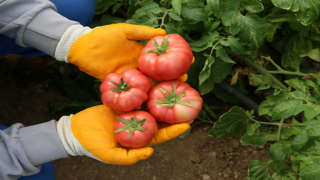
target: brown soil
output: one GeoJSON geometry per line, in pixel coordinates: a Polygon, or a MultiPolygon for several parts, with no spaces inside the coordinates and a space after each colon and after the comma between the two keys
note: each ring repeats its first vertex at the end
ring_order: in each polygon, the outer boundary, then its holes
{"type": "MultiPolygon", "coordinates": [[[[155,152],[149,159],[141,161],[134,165],[125,166],[105,164],[87,157],[72,157],[53,161],[57,180],[122,180],[219,180],[226,179],[230,180],[235,179],[243,180],[247,178],[247,171],[249,163],[253,160],[260,160],[265,161],[268,153],[268,147],[254,147],[242,145],[240,142],[241,135],[224,140],[211,137],[207,135],[208,130],[213,126],[204,123],[195,127],[185,139],[177,138],[155,146],[154,147],[155,152]]],[[[55,85],[55,81],[59,78],[59,74],[55,73],[48,73],[46,68],[53,59],[49,57],[42,57],[26,58],[15,55],[8,55],[0,58],[0,123],[4,125],[9,126],[15,123],[21,123],[26,126],[41,123],[54,119],[58,119],[63,115],[69,115],[64,111],[60,111],[51,115],[49,103],[54,100],[66,98],[65,96],[55,85]]],[[[224,112],[216,112],[220,115],[224,112]]]]}

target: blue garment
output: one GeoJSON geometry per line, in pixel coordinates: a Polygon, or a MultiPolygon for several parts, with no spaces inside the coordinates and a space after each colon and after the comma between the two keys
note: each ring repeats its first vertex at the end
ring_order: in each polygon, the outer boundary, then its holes
{"type": "MultiPolygon", "coordinates": [[[[78,22],[84,26],[89,26],[91,22],[95,12],[95,7],[96,5],[95,0],[49,0],[53,3],[54,3],[57,8],[58,13],[67,18],[78,22]]],[[[31,47],[25,48],[20,46],[16,44],[14,39],[6,37],[7,36],[1,35],[0,36],[0,56],[3,56],[7,54],[18,54],[27,57],[43,56],[47,54],[44,53],[39,51],[38,50],[31,47]]]]}
{"type": "MultiPolygon", "coordinates": [[[[48,162],[44,164],[43,163],[40,172],[37,174],[29,176],[21,177],[17,180],[56,180],[55,176],[54,167],[52,162],[48,162]]],[[[7,128],[6,126],[0,124],[0,130],[3,130],[7,128]]]]}

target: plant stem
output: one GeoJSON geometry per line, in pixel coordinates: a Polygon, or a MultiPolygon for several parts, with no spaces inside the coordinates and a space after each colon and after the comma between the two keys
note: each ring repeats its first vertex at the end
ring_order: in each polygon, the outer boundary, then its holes
{"type": "Polygon", "coordinates": [[[227,48],[225,49],[228,54],[234,55],[240,57],[242,59],[247,63],[255,68],[262,74],[266,76],[269,76],[272,82],[274,83],[284,90],[288,90],[286,86],[285,86],[277,79],[264,68],[261,66],[255,63],[254,62],[250,56],[246,55],[238,55],[234,53],[234,52],[227,48]]]}
{"type": "Polygon", "coordinates": [[[261,57],[271,62],[278,70],[276,71],[268,71],[269,73],[274,74],[284,74],[291,75],[304,76],[308,76],[310,75],[315,77],[316,75],[316,77],[320,76],[320,75],[311,73],[306,74],[301,72],[298,70],[294,72],[284,70],[279,66],[268,56],[268,57],[263,56],[261,57]]]}
{"type": "Polygon", "coordinates": [[[161,19],[162,21],[160,27],[161,29],[163,25],[164,26],[165,26],[164,22],[165,18],[169,11],[167,8],[166,11],[165,10],[164,14],[161,19]]]}
{"type": "Polygon", "coordinates": [[[282,118],[278,126],[279,126],[277,138],[277,141],[281,140],[280,139],[281,131],[282,125],[283,127],[283,122],[285,118],[282,118]]]}
{"type": "MultiPolygon", "coordinates": [[[[213,124],[215,123],[211,120],[212,121],[210,121],[200,118],[196,118],[198,119],[202,121],[203,122],[205,122],[213,124]]],[[[208,117],[208,119],[209,119],[209,118],[208,117]]]]}
{"type": "Polygon", "coordinates": [[[210,53],[210,57],[212,55],[213,51],[218,44],[219,44],[222,39],[221,39],[214,45],[213,45],[210,53]]]}
{"type": "Polygon", "coordinates": [[[280,126],[281,124],[281,126],[285,125],[290,126],[306,126],[303,124],[287,124],[283,123],[284,119],[283,117],[283,121],[281,118],[281,121],[278,123],[272,123],[266,122],[258,121],[254,119],[250,118],[250,120],[252,120],[254,122],[262,124],[273,125],[280,126]]]}
{"type": "Polygon", "coordinates": [[[283,71],[283,69],[274,62],[270,57],[269,55],[268,57],[262,56],[262,58],[266,59],[272,63],[279,71],[283,71]]]}

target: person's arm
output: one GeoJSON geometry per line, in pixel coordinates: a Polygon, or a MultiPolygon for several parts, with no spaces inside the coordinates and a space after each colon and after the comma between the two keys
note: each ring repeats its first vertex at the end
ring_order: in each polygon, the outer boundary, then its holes
{"type": "Polygon", "coordinates": [[[55,5],[48,0],[29,0],[25,1],[19,0],[0,0],[0,33],[8,37],[15,39],[17,44],[21,46],[26,47],[30,46],[35,48],[49,55],[54,57],[56,47],[61,37],[67,29],[73,25],[79,24],[78,22],[72,21],[64,17],[57,13],[55,5]]]}
{"type": "Polygon", "coordinates": [[[38,173],[41,167],[41,164],[54,160],[69,157],[63,146],[61,142],[58,134],[56,128],[56,121],[52,121],[32,126],[25,127],[21,124],[15,124],[8,128],[2,131],[0,129],[0,180],[13,180],[18,178],[21,176],[26,176],[38,173]]]}

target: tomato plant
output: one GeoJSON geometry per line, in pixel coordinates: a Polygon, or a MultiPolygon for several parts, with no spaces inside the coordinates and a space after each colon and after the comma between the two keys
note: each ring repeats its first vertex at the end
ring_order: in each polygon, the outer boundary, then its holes
{"type": "Polygon", "coordinates": [[[176,34],[170,34],[166,36],[157,36],[150,40],[142,50],[140,56],[138,60],[138,66],[140,71],[147,76],[155,80],[160,81],[172,80],[177,79],[188,71],[190,67],[192,62],[193,56],[190,46],[180,35],[176,34]]]}
{"type": "MultiPolygon", "coordinates": [[[[171,0],[154,1],[150,0],[131,0],[127,1],[117,0],[107,1],[97,0],[97,14],[91,27],[123,22],[159,28],[164,28],[168,34],[180,34],[189,44],[196,61],[189,67],[187,84],[198,90],[202,96],[206,96],[206,103],[193,126],[201,121],[215,124],[208,134],[217,138],[229,138],[242,133],[241,143],[254,146],[263,146],[268,143],[273,145],[264,149],[270,151],[266,161],[255,160],[249,164],[248,179],[260,180],[271,179],[300,179],[304,180],[319,179],[320,175],[320,133],[320,80],[319,76],[320,58],[320,0],[171,0]],[[216,101],[237,105],[213,121],[216,101]],[[228,89],[220,84],[226,84],[238,91],[232,95],[228,89]],[[255,99],[249,99],[250,106],[244,102],[247,93],[255,99]],[[239,98],[242,93],[245,98],[239,98]]],[[[153,45],[162,44],[162,40],[156,43],[152,39],[153,45]]],[[[166,74],[173,72],[166,69],[166,74]]]]}
{"type": "Polygon", "coordinates": [[[104,104],[109,107],[118,110],[126,112],[130,111],[141,106],[143,102],[147,100],[148,96],[147,94],[150,89],[151,85],[151,81],[139,71],[135,69],[128,69],[120,73],[111,73],[106,76],[100,86],[100,90],[102,94],[101,99],[104,104]]]}
{"type": "Polygon", "coordinates": [[[149,93],[149,98],[147,102],[147,106],[150,113],[155,117],[157,121],[165,122],[170,124],[188,122],[196,118],[201,110],[203,101],[198,91],[189,86],[187,83],[183,83],[179,81],[175,80],[176,81],[165,81],[160,83],[156,86],[151,89],[149,93]]]}
{"type": "Polygon", "coordinates": [[[131,111],[133,112],[128,112],[120,115],[117,119],[114,124],[114,134],[117,141],[122,145],[127,147],[136,148],[140,148],[145,146],[152,140],[158,129],[157,124],[155,119],[152,115],[147,112],[143,111],[131,111]]]}

